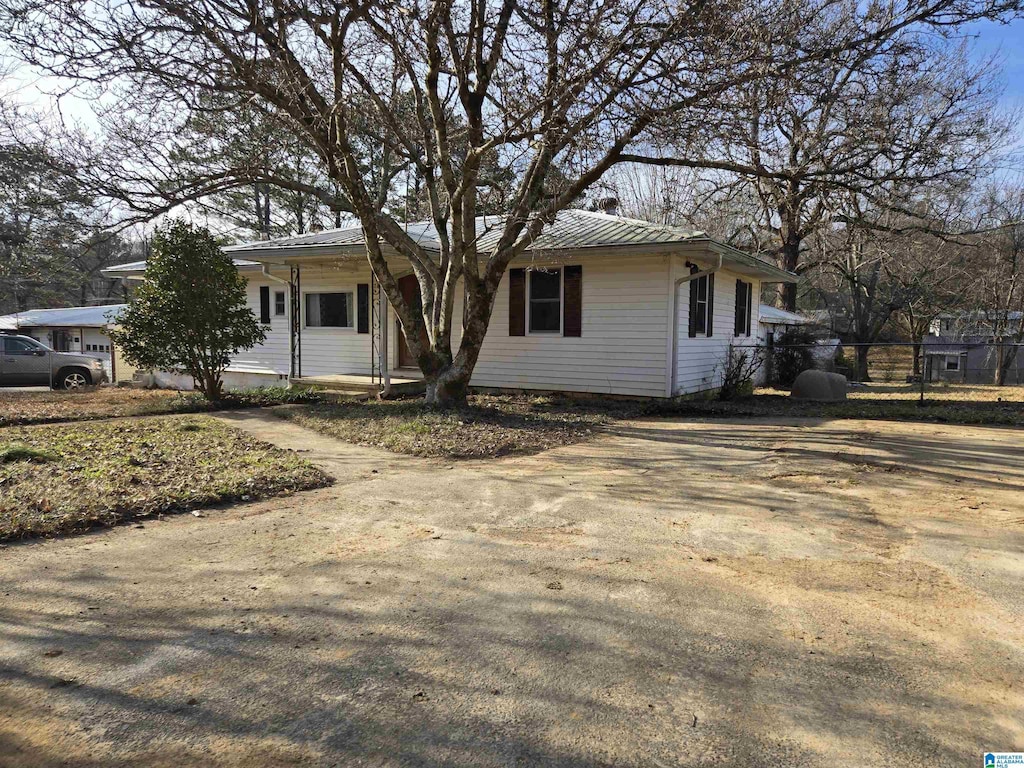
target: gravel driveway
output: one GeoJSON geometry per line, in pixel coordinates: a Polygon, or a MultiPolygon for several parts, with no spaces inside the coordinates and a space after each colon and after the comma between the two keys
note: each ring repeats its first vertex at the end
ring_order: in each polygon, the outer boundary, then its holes
{"type": "Polygon", "coordinates": [[[339,481],[330,489],[78,537],[0,547],[0,766],[20,766],[781,766],[979,766],[982,750],[1024,749],[1024,433],[1018,430],[872,422],[633,422],[593,441],[528,458],[451,465],[347,446],[252,411],[233,417],[239,425],[321,462],[339,481]]]}

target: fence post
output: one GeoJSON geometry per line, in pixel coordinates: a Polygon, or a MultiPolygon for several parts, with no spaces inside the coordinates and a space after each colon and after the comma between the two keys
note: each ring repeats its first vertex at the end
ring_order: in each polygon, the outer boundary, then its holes
{"type": "Polygon", "coordinates": [[[920,375],[920,389],[919,406],[923,406],[925,403],[925,390],[926,368],[926,360],[922,350],[922,359],[919,371],[920,375]]]}

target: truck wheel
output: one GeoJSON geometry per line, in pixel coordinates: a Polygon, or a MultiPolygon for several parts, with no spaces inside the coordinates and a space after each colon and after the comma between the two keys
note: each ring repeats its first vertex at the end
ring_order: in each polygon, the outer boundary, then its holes
{"type": "Polygon", "coordinates": [[[80,368],[69,368],[60,370],[54,382],[55,388],[66,390],[75,390],[83,388],[90,384],[90,378],[87,370],[80,368]]]}

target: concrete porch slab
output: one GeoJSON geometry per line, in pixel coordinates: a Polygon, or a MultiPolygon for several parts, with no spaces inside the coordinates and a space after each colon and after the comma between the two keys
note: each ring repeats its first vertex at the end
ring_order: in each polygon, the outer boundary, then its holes
{"type": "MultiPolygon", "coordinates": [[[[333,374],[321,376],[293,377],[289,382],[294,386],[319,388],[329,392],[339,392],[348,395],[356,395],[366,393],[376,393],[379,389],[379,380],[367,374],[333,374]]],[[[391,374],[391,391],[396,394],[413,394],[423,390],[422,374],[418,371],[403,369],[391,374]]]]}

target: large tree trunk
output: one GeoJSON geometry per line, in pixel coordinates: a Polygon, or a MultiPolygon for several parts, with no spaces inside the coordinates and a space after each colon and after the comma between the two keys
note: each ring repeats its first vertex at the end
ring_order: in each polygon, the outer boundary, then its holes
{"type": "Polygon", "coordinates": [[[469,383],[472,373],[471,369],[453,363],[436,374],[425,377],[426,388],[425,393],[425,402],[430,405],[448,408],[460,407],[466,404],[469,383]]]}
{"type": "Polygon", "coordinates": [[[467,277],[471,284],[465,295],[466,306],[463,317],[463,332],[458,351],[450,360],[435,351],[427,352],[419,358],[426,385],[425,401],[429,404],[441,407],[458,407],[465,405],[470,381],[490,322],[495,296],[503,271],[494,271],[487,279],[477,280],[467,277]]]}
{"type": "MultiPolygon", "coordinates": [[[[782,268],[795,273],[798,268],[801,240],[800,235],[794,232],[785,236],[780,251],[782,268]]],[[[782,283],[779,289],[779,294],[784,310],[795,312],[797,308],[798,284],[782,283]]]]}
{"type": "Polygon", "coordinates": [[[1000,343],[998,347],[998,360],[995,373],[995,385],[1004,387],[1009,370],[1013,365],[1017,355],[1018,350],[1017,346],[1000,343]]]}
{"type": "Polygon", "coordinates": [[[867,345],[860,345],[856,347],[856,373],[857,381],[864,382],[870,381],[868,369],[868,355],[871,347],[867,345]]]}

